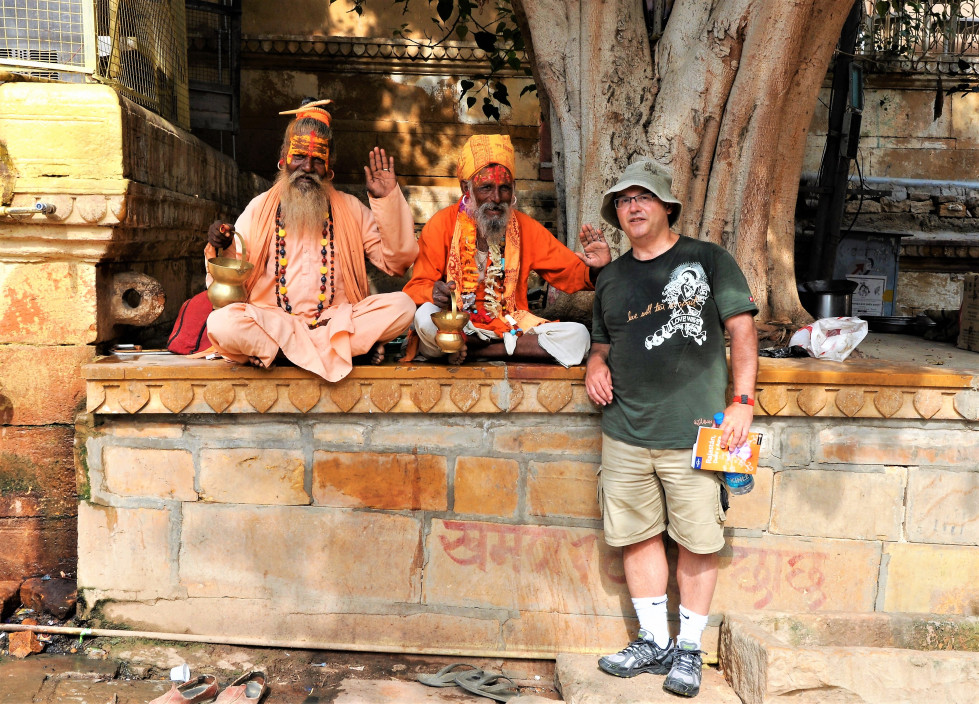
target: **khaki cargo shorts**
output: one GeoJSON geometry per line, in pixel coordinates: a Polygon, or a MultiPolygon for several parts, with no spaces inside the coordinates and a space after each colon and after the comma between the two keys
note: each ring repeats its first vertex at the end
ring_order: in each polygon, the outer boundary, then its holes
{"type": "Polygon", "coordinates": [[[694,554],[707,554],[717,552],[724,546],[723,527],[725,516],[721,501],[721,473],[694,469],[690,466],[691,449],[654,450],[624,443],[603,434],[602,461],[599,471],[598,492],[604,523],[605,540],[609,545],[619,547],[638,543],[655,536],[666,530],[672,539],[694,554]]]}

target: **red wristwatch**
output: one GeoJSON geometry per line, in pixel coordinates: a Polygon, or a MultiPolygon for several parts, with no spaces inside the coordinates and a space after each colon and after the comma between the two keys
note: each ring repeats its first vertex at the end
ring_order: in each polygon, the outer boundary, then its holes
{"type": "Polygon", "coordinates": [[[734,396],[731,403],[738,403],[751,406],[755,405],[754,399],[745,394],[734,396]]]}

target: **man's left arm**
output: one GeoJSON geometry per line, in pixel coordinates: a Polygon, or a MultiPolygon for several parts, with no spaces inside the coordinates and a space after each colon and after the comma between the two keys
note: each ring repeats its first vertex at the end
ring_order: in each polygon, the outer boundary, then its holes
{"type": "Polygon", "coordinates": [[[586,264],[586,257],[574,252],[562,243],[540,224],[528,218],[532,224],[525,235],[530,234],[529,246],[523,249],[532,256],[530,267],[539,274],[549,283],[565,293],[573,293],[583,290],[593,290],[598,270],[608,262],[605,257],[595,254],[595,249],[603,246],[608,253],[608,246],[600,232],[596,234],[591,226],[584,226],[580,235],[584,246],[591,246],[590,262],[586,264]],[[584,244],[585,228],[590,228],[587,237],[596,241],[584,244]],[[589,264],[597,265],[590,268],[589,264]]]}
{"type": "MultiPolygon", "coordinates": [[[[723,322],[731,340],[731,360],[733,387],[733,395],[736,400],[743,395],[753,399],[755,393],[758,367],[758,342],[753,316],[749,311],[731,316],[723,322]]],[[[721,447],[729,446],[738,447],[746,442],[753,416],[753,405],[732,401],[725,410],[722,431],[721,447]]]]}
{"type": "Polygon", "coordinates": [[[414,234],[414,225],[411,211],[397,182],[394,170],[394,157],[388,157],[383,149],[375,147],[369,154],[369,166],[364,166],[370,205],[370,216],[365,219],[363,238],[365,251],[371,262],[384,272],[393,275],[401,275],[412,265],[418,254],[418,246],[414,234]]]}

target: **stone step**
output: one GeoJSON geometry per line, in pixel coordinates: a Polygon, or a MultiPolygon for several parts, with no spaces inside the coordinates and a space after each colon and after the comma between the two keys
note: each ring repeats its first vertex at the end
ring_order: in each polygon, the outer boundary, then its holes
{"type": "MultiPolygon", "coordinates": [[[[633,678],[619,678],[605,674],[597,666],[598,655],[561,654],[557,657],[555,677],[566,704],[677,704],[685,699],[665,691],[662,686],[665,676],[643,674],[633,678]]],[[[724,679],[722,673],[715,667],[708,667],[704,669],[701,689],[695,700],[696,704],[741,704],[741,701],[724,679]]]]}

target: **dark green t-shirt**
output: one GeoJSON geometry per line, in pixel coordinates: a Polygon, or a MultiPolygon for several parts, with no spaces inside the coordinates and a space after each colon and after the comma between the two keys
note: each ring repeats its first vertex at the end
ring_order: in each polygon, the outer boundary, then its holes
{"type": "Polygon", "coordinates": [[[726,408],[727,369],[723,321],[739,313],[758,311],[743,274],[731,255],[718,245],[681,236],[671,249],[654,259],[639,261],[628,251],[606,267],[598,280],[594,302],[592,338],[595,343],[610,344],[608,363],[612,375],[613,401],[603,409],[603,431],[609,436],[632,445],[655,449],[693,447],[698,425],[710,425],[713,414],[726,408]]]}

